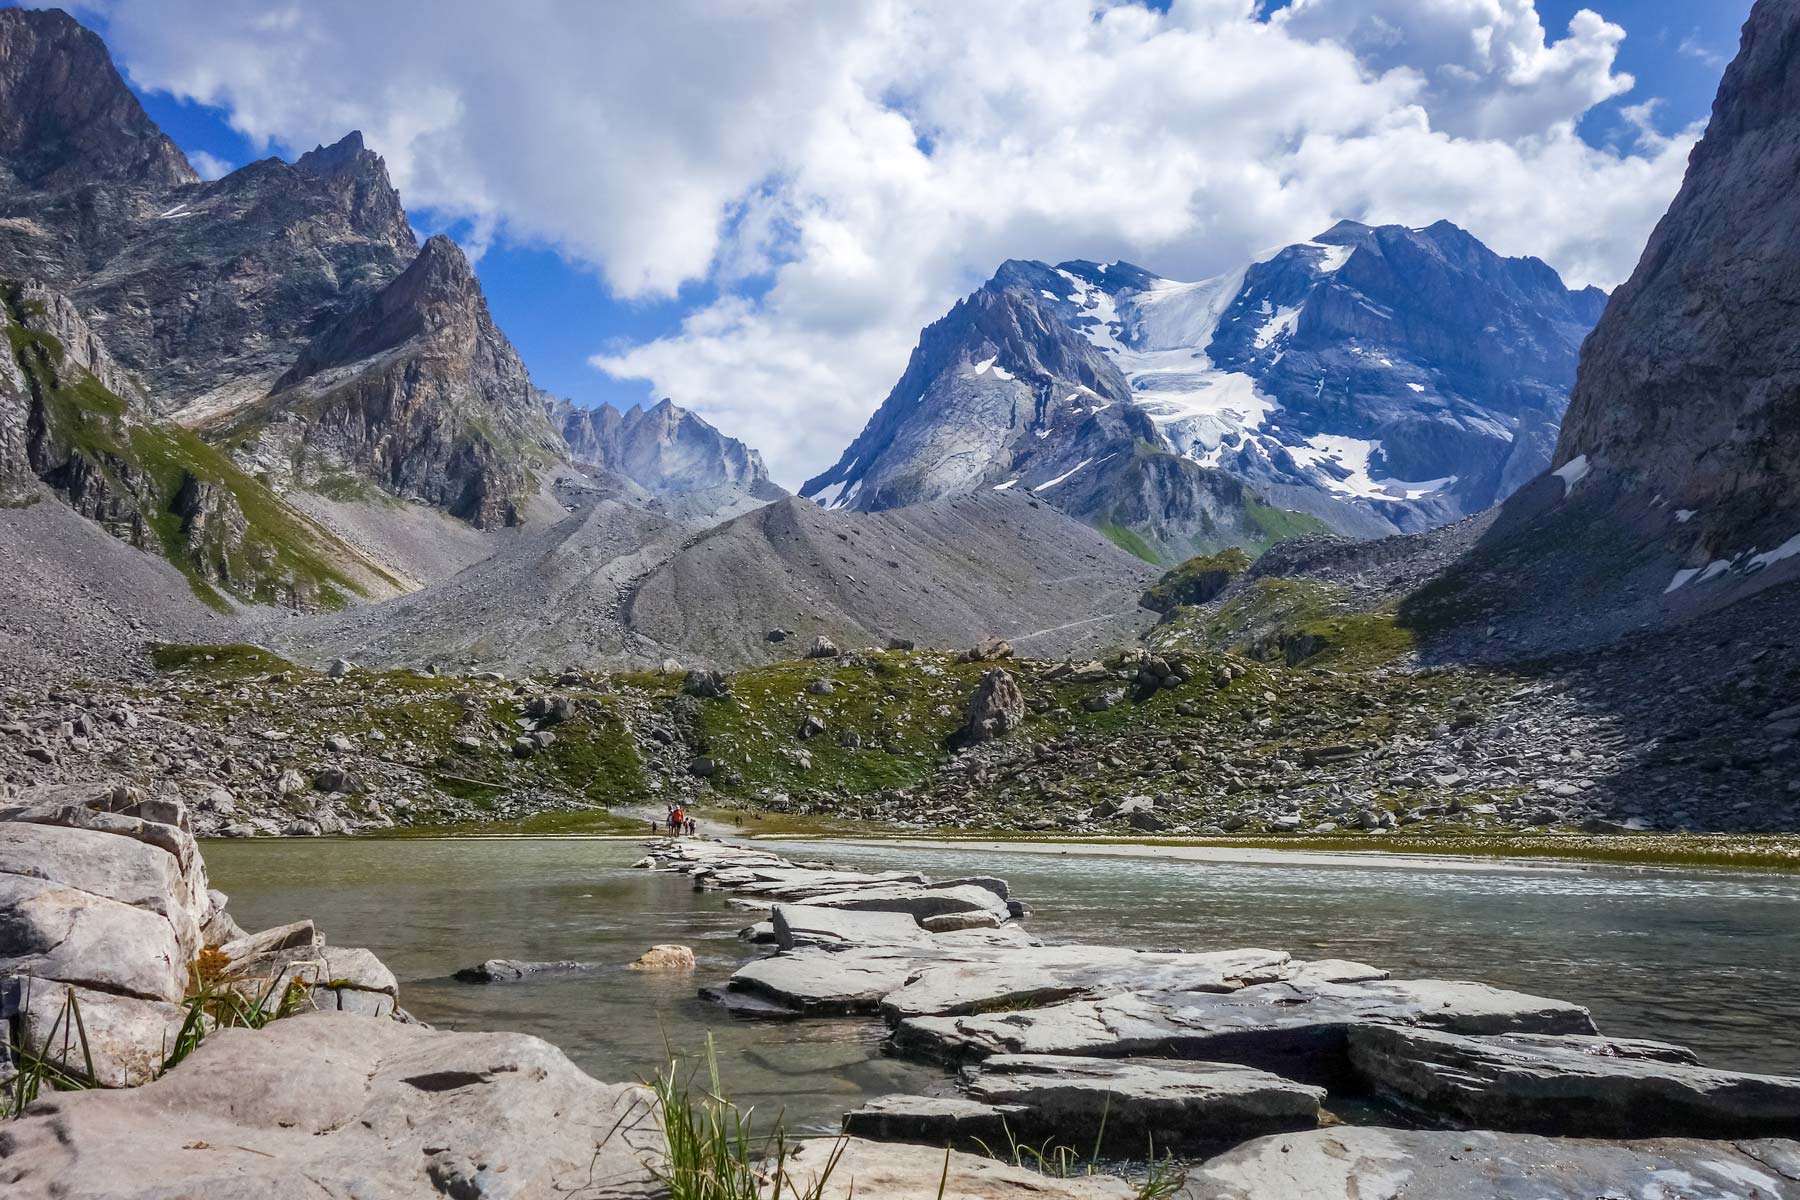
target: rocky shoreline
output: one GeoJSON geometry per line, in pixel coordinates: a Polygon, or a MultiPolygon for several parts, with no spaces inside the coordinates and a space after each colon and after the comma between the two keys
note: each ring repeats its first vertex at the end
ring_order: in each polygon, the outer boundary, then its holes
{"type": "MultiPolygon", "coordinates": [[[[1711,1070],[1678,1045],[1602,1037],[1580,1005],[1453,980],[1394,980],[1376,966],[1253,948],[1187,954],[1047,943],[1029,932],[1030,906],[995,875],[936,880],[918,871],[857,872],[697,837],[650,843],[640,867],[683,874],[753,919],[742,938],[771,950],[701,993],[736,1018],[793,1020],[861,1013],[887,1022],[892,1052],[946,1065],[945,1086],[931,1094],[875,1097],[844,1117],[844,1137],[804,1144],[781,1169],[790,1184],[824,1180],[822,1197],[974,1197],[997,1200],[1132,1200],[1143,1186],[1106,1174],[1049,1174],[1006,1156],[1007,1144],[1060,1145],[1122,1161],[1175,1153],[1187,1165],[1178,1200],[1514,1196],[1528,1178],[1532,1200],[1586,1200],[1645,1172],[1681,1172],[1688,1200],[1800,1197],[1800,1079],[1711,1070]]],[[[431,1030],[408,1017],[394,975],[367,949],[335,946],[307,919],[251,934],[238,927],[207,875],[185,806],[118,785],[32,789],[0,808],[0,995],[8,1040],[0,1091],[10,1098],[48,1062],[58,1070],[16,1120],[0,1123],[0,1184],[9,1196],[157,1198],[179,1195],[660,1196],[668,1154],[652,1094],[639,1085],[598,1083],[534,1036],[431,1030]],[[247,1009],[280,1018],[232,1021],[247,1009]]],[[[593,964],[491,960],[468,976],[516,987],[593,964]]],[[[641,966],[670,967],[685,947],[651,947],[641,966]]]]}
{"type": "Polygon", "coordinates": [[[1544,1197],[1592,1197],[1633,1172],[1687,1171],[1695,1197],[1800,1196],[1800,1111],[1800,1078],[1714,1070],[1680,1045],[1601,1036],[1584,1006],[1466,981],[1392,978],[1381,968],[1343,960],[1299,961],[1276,949],[1167,954],[1093,945],[1044,945],[1019,921],[1028,911],[999,879],[933,881],[920,873],[840,871],[827,862],[790,862],[757,847],[682,840],[656,844],[639,866],[688,874],[698,887],[728,892],[731,906],[768,915],[741,935],[776,949],[701,993],[740,1017],[787,1020],[876,1013],[888,1023],[890,1052],[955,1068],[954,1087],[933,1095],[877,1097],[845,1116],[844,1132],[858,1137],[970,1149],[1044,1140],[1141,1159],[1149,1145],[1207,1159],[1192,1171],[1184,1196],[1495,1196],[1506,1179],[1489,1156],[1445,1154],[1454,1139],[1488,1144],[1544,1197]],[[937,932],[927,925],[949,909],[966,915],[937,932]]]}

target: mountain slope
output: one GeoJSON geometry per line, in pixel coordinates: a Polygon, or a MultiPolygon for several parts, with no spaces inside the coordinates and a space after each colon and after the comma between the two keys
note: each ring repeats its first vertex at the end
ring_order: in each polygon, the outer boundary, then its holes
{"type": "MultiPolygon", "coordinates": [[[[1573,293],[1538,259],[1502,259],[1447,221],[1418,230],[1346,223],[1231,274],[1196,283],[1169,281],[1129,264],[1008,262],[979,290],[926,330],[900,382],[836,466],[807,483],[801,493],[829,504],[870,510],[985,487],[1061,488],[1067,479],[1172,452],[1201,470],[1159,466],[1148,492],[1141,477],[1089,486],[1079,499],[1046,498],[1102,527],[1144,519],[1145,512],[1205,511],[1210,527],[1176,523],[1147,531],[1164,547],[1188,535],[1192,552],[1259,542],[1242,500],[1309,513],[1343,533],[1362,536],[1433,526],[1488,506],[1546,466],[1580,345],[1605,299],[1595,288],[1573,293]],[[1121,504],[1118,496],[1149,494],[1152,503],[1121,504]]],[[[1295,532],[1319,526],[1289,520],[1295,532]]]]}
{"type": "Polygon", "coordinates": [[[849,650],[903,636],[931,646],[961,649],[991,635],[1012,637],[1023,653],[1050,655],[1099,647],[1128,637],[1150,619],[1135,600],[1156,572],[1047,505],[1021,497],[988,493],[874,514],[828,512],[798,499],[779,500],[701,533],[639,507],[608,498],[577,500],[578,510],[553,527],[523,531],[493,557],[433,586],[385,604],[270,625],[258,634],[316,661],[343,653],[362,662],[391,665],[456,664],[509,670],[553,670],[571,666],[655,666],[668,657],[731,666],[795,657],[820,633],[849,650]],[[793,632],[778,642],[768,638],[776,628],[793,632]]]}

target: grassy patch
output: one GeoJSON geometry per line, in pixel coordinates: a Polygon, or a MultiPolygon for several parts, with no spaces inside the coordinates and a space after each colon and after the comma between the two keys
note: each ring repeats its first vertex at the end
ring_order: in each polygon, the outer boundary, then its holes
{"type": "Polygon", "coordinates": [[[1107,538],[1122,549],[1148,563],[1159,565],[1164,562],[1164,556],[1159,553],[1138,534],[1130,529],[1111,521],[1103,521],[1096,526],[1107,538]]]}
{"type": "Polygon", "coordinates": [[[963,708],[981,673],[992,664],[956,663],[943,654],[888,652],[872,655],[872,666],[848,666],[835,659],[792,662],[745,670],[733,677],[730,697],[702,702],[699,718],[709,756],[731,773],[714,784],[726,794],[748,794],[761,787],[828,789],[852,796],[916,782],[929,775],[948,738],[961,726],[963,708]],[[797,733],[809,714],[824,722],[824,731],[803,741],[797,733]],[[831,682],[830,695],[810,694],[807,687],[819,679],[831,682]],[[842,738],[854,733],[857,745],[845,745],[842,738]],[[920,668],[937,667],[942,673],[933,676],[920,668]]]}
{"type": "Polygon", "coordinates": [[[160,671],[192,674],[223,681],[232,681],[281,672],[291,672],[298,669],[293,663],[262,647],[250,644],[203,645],[160,643],[153,646],[151,652],[152,663],[160,671]]]}
{"type": "Polygon", "coordinates": [[[1330,532],[1330,528],[1323,521],[1304,513],[1283,509],[1270,505],[1253,495],[1245,493],[1245,509],[1248,520],[1259,535],[1258,551],[1264,550],[1282,540],[1305,535],[1330,532]]]}

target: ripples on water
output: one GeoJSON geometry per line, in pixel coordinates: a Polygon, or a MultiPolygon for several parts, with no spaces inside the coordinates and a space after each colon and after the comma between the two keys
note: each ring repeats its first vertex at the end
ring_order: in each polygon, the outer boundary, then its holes
{"type": "MultiPolygon", "coordinates": [[[[1046,939],[1193,951],[1258,945],[1308,957],[1350,957],[1408,975],[1468,978],[1587,1004],[1604,1032],[1683,1042],[1720,1067],[1800,1074],[1800,882],[1786,877],[1594,869],[1440,871],[1368,867],[1171,862],[1140,858],[805,844],[771,847],[782,853],[871,869],[924,868],[936,877],[998,873],[1036,909],[1029,928],[1046,939]]],[[[753,952],[735,936],[752,915],[727,910],[719,893],[696,893],[685,878],[627,869],[642,852],[635,844],[568,840],[310,840],[209,843],[208,867],[240,922],[252,930],[311,915],[334,943],[368,945],[397,972],[405,1005],[422,1019],[447,1028],[520,1030],[548,1038],[599,1079],[646,1079],[675,1052],[693,1055],[714,1034],[728,1090],[763,1111],[785,1109],[791,1129],[823,1131],[863,1096],[943,1086],[941,1073],[881,1056],[879,1023],[856,1021],[761,1023],[731,1021],[693,995],[698,984],[722,980],[753,952]],[[605,965],[596,973],[515,985],[464,986],[447,979],[452,970],[492,957],[589,960],[605,965]],[[696,978],[635,973],[624,967],[649,945],[669,940],[693,945],[701,967],[696,978]]]]}

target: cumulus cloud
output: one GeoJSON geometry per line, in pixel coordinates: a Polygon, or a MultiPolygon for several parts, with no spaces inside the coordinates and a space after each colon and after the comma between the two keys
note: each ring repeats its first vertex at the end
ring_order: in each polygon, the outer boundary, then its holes
{"type": "Polygon", "coordinates": [[[386,158],[407,202],[467,221],[487,239],[544,244],[593,269],[625,300],[711,285],[672,336],[596,354],[595,365],[691,407],[763,449],[778,477],[791,485],[832,460],[899,375],[919,330],[1008,257],[1131,259],[1169,276],[1194,278],[1240,264],[1254,251],[1313,235],[1341,217],[1420,224],[1448,217],[1504,253],[1541,255],[1576,283],[1622,280],[1678,184],[1695,132],[1596,149],[1575,133],[1580,115],[1633,86],[1613,65],[1623,29],[1583,10],[1560,37],[1548,36],[1530,0],[1298,0],[1269,18],[1256,0],[1174,0],[1167,12],[1102,0],[867,0],[766,0],[727,6],[696,0],[630,5],[459,0],[371,5],[349,0],[214,5],[202,0],[108,5],[110,39],[137,82],[222,107],[251,140],[293,151],[359,128],[386,158]]]}
{"type": "Polygon", "coordinates": [[[234,165],[225,159],[203,150],[186,151],[187,159],[203,180],[217,180],[235,169],[234,165]]]}

